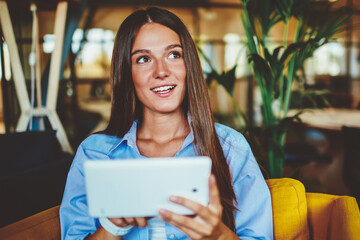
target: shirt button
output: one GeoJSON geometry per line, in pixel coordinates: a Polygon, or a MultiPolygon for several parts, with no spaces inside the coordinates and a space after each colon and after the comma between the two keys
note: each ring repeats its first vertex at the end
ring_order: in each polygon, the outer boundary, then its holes
{"type": "Polygon", "coordinates": [[[170,239],[174,239],[175,237],[175,235],[174,234],[170,234],[169,237],[170,239]]]}

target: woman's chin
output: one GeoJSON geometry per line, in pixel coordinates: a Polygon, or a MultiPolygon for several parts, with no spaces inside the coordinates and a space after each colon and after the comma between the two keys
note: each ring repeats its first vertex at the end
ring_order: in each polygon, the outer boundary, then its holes
{"type": "Polygon", "coordinates": [[[155,113],[164,114],[172,114],[178,112],[182,112],[182,110],[180,106],[175,106],[177,107],[171,106],[162,106],[151,110],[151,112],[155,113]]]}

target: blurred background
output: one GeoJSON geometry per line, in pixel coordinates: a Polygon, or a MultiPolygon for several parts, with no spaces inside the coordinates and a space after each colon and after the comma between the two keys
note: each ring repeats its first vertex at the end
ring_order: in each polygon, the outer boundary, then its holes
{"type": "MultiPolygon", "coordinates": [[[[359,199],[360,179],[360,2],[356,0],[325,0],[309,1],[310,6],[291,6],[289,11],[281,11],[275,3],[280,1],[269,1],[273,16],[279,19],[272,24],[264,22],[264,14],[260,1],[220,0],[161,0],[155,1],[101,0],[69,0],[64,35],[56,110],[71,147],[75,151],[82,140],[92,133],[104,129],[109,118],[111,91],[109,83],[110,64],[115,35],[122,21],[135,10],[149,6],[158,6],[170,10],[183,20],[198,47],[216,121],[233,127],[246,136],[263,171],[265,177],[291,177],[301,180],[309,191],[354,196],[359,199]],[[276,69],[281,69],[278,76],[272,77],[275,87],[267,89],[269,95],[264,94],[261,81],[267,86],[266,70],[274,74],[276,69]],[[302,38],[298,39],[299,27],[306,20],[307,33],[302,38]],[[277,62],[265,54],[267,48],[273,57],[278,47],[279,55],[277,62]],[[323,30],[337,29],[327,35],[321,35],[323,30]],[[264,114],[267,105],[270,112],[270,121],[264,114]],[[296,71],[289,69],[293,58],[296,71]],[[253,49],[248,45],[252,40],[257,47],[253,49]],[[307,53],[298,61],[294,59],[303,53],[307,53]],[[271,160],[278,151],[279,160],[271,160]],[[285,104],[287,90],[291,96],[285,104]],[[244,17],[249,13],[249,23],[244,17]],[[311,29],[316,29],[316,34],[312,35],[311,29]],[[288,48],[288,57],[283,55],[288,48]],[[280,56],[284,56],[282,63],[280,56]]],[[[2,206],[18,206],[18,216],[1,220],[0,224],[4,225],[60,203],[67,172],[74,154],[61,148],[51,123],[45,116],[42,120],[45,127],[41,127],[39,118],[33,118],[32,127],[20,132],[16,131],[21,112],[14,82],[14,73],[11,69],[9,47],[1,31],[0,104],[0,148],[1,162],[4,167],[1,171],[1,194],[6,193],[8,197],[2,206]],[[34,180],[38,186],[44,186],[34,190],[34,180]],[[34,200],[35,191],[39,197],[34,200]]],[[[32,94],[29,55],[32,50],[33,34],[33,16],[29,5],[34,2],[37,6],[38,30],[39,59],[37,63],[41,70],[41,98],[45,106],[49,77],[50,59],[55,46],[54,24],[58,1],[52,0],[22,1],[12,0],[7,2],[28,93],[32,94]]],[[[5,208],[0,210],[5,214],[11,210],[5,208]]]]}

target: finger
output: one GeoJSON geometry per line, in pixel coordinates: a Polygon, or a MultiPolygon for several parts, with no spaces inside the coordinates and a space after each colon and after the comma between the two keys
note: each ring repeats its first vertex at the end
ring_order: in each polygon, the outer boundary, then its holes
{"type": "Polygon", "coordinates": [[[203,223],[208,223],[211,225],[216,225],[218,222],[218,217],[222,215],[218,213],[222,211],[221,210],[221,205],[217,207],[220,208],[215,211],[196,202],[189,199],[178,196],[171,196],[170,199],[171,202],[181,205],[193,211],[196,215],[198,217],[202,220],[203,223]]]}
{"type": "Polygon", "coordinates": [[[208,208],[196,202],[186,198],[178,196],[170,196],[170,201],[177,204],[185,207],[193,211],[196,215],[201,217],[202,218],[208,218],[212,216],[213,215],[208,208]]]}
{"type": "Polygon", "coordinates": [[[217,185],[215,176],[212,173],[209,178],[209,203],[208,207],[214,212],[218,215],[221,215],[222,213],[222,207],[221,203],[219,190],[217,185]]]}
{"type": "Polygon", "coordinates": [[[177,214],[165,209],[160,209],[159,211],[159,215],[161,219],[178,228],[182,231],[189,236],[191,239],[198,235],[205,236],[203,235],[208,235],[211,230],[211,226],[204,222],[201,222],[197,221],[193,218],[177,214]],[[195,236],[193,237],[190,237],[190,235],[195,236]]]}
{"type": "Polygon", "coordinates": [[[128,218],[124,218],[127,224],[130,225],[134,226],[135,228],[137,225],[137,224],[134,218],[130,217],[126,217],[128,218]]]}
{"type": "Polygon", "coordinates": [[[125,220],[126,219],[120,218],[109,218],[110,221],[114,224],[119,227],[124,227],[128,226],[128,225],[125,220]]]}
{"type": "Polygon", "coordinates": [[[172,225],[181,231],[191,239],[201,239],[202,237],[203,236],[199,233],[195,231],[194,231],[191,229],[184,226],[172,225]]]}
{"type": "Polygon", "coordinates": [[[135,219],[135,220],[137,224],[140,228],[143,228],[147,226],[147,219],[144,217],[138,217],[136,218],[135,219]]]}
{"type": "Polygon", "coordinates": [[[193,231],[190,229],[184,227],[180,228],[182,227],[176,227],[191,239],[201,239],[202,235],[198,233],[193,231]]]}

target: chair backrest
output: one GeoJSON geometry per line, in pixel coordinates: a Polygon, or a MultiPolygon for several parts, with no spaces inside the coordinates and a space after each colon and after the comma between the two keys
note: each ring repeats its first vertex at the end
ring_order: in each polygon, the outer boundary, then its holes
{"type": "Polygon", "coordinates": [[[27,218],[17,222],[4,227],[0,229],[0,240],[38,240],[44,239],[49,240],[57,240],[61,239],[60,225],[59,216],[59,206],[56,206],[27,218]]]}
{"type": "Polygon", "coordinates": [[[305,239],[309,239],[309,230],[307,218],[307,205],[304,185],[297,180],[289,178],[281,178],[279,179],[268,179],[266,181],[271,193],[273,213],[274,239],[278,240],[297,239],[301,240],[305,239]]]}

